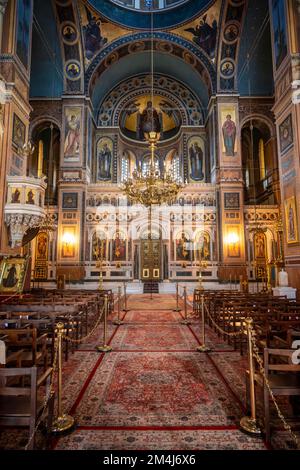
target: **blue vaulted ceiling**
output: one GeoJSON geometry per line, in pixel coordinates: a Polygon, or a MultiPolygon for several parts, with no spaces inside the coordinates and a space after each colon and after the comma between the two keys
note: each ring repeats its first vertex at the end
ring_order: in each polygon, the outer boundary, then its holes
{"type": "MultiPolygon", "coordinates": [[[[273,95],[273,79],[270,30],[268,8],[268,0],[250,0],[242,33],[239,56],[238,91],[242,96],[253,95],[273,95]],[[247,64],[247,57],[249,53],[249,68],[247,64]]],[[[34,7],[31,78],[30,97],[60,97],[63,93],[63,77],[64,69],[61,53],[61,45],[52,4],[52,0],[34,0],[34,7]]],[[[129,77],[142,73],[147,73],[150,69],[149,55],[146,51],[120,59],[106,70],[101,76],[95,88],[92,98],[95,109],[107,93],[118,83],[129,77]]],[[[170,54],[155,52],[155,72],[168,75],[184,83],[198,96],[205,108],[209,99],[206,87],[198,73],[190,65],[170,54]]],[[[114,4],[109,0],[90,0],[90,3],[108,15],[123,22],[131,18],[139,19],[139,26],[142,27],[143,21],[149,21],[149,14],[127,10],[114,4]],[[130,17],[129,12],[135,16],[130,17]]],[[[215,1],[194,0],[174,9],[166,11],[165,15],[159,12],[154,14],[155,22],[162,21],[168,17],[171,22],[181,22],[185,18],[192,16],[195,12],[204,9],[215,1]]]]}
{"type": "Polygon", "coordinates": [[[63,92],[63,71],[60,42],[58,38],[56,22],[51,0],[34,0],[34,10],[32,40],[31,72],[30,91],[30,97],[60,97],[63,92]]]}
{"type": "Polygon", "coordinates": [[[249,0],[240,46],[238,80],[238,91],[243,96],[251,95],[264,96],[272,96],[274,92],[274,87],[272,61],[272,51],[270,25],[270,20],[268,6],[268,0],[249,0]],[[247,58],[249,55],[249,65],[247,58]]]}
{"type": "MultiPolygon", "coordinates": [[[[119,83],[129,77],[143,73],[150,73],[151,67],[151,57],[149,52],[144,52],[126,56],[113,65],[101,75],[101,79],[96,85],[91,99],[96,113],[101,102],[109,91],[115,87],[119,83]]],[[[162,53],[156,52],[154,62],[154,72],[160,74],[170,76],[187,85],[199,99],[203,105],[205,114],[209,98],[206,86],[200,78],[197,72],[191,67],[183,61],[173,56],[162,53]]]]}
{"type": "MultiPolygon", "coordinates": [[[[151,16],[146,12],[129,10],[109,0],[89,0],[90,5],[107,18],[117,23],[131,28],[140,29],[150,29],[151,23],[151,16]]],[[[216,0],[187,0],[184,4],[179,4],[176,8],[159,11],[154,13],[154,29],[167,29],[187,21],[199,14],[213,4],[216,0]]]]}

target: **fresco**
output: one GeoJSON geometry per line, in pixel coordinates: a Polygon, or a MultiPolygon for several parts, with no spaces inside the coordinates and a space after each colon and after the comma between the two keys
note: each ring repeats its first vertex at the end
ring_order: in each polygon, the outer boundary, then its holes
{"type": "Polygon", "coordinates": [[[65,107],[65,134],[64,153],[64,157],[65,161],[79,161],[81,144],[81,107],[65,107]]]}
{"type": "Polygon", "coordinates": [[[288,244],[294,243],[298,242],[298,224],[297,220],[296,201],[295,196],[293,196],[285,200],[285,210],[286,232],[286,239],[288,244]]]}
{"type": "Polygon", "coordinates": [[[181,118],[174,105],[168,100],[159,96],[154,96],[152,101],[151,95],[143,95],[131,101],[126,107],[122,113],[121,120],[122,131],[129,137],[141,141],[145,141],[145,133],[150,131],[152,126],[156,132],[160,133],[160,140],[168,139],[173,136],[178,132],[181,122],[181,118]]]}
{"type": "Polygon", "coordinates": [[[274,39],[274,48],[275,60],[276,68],[280,68],[279,67],[286,56],[288,51],[287,44],[286,16],[285,9],[285,0],[272,0],[272,16],[274,39]]]}
{"type": "Polygon", "coordinates": [[[237,131],[236,126],[236,112],[234,107],[226,106],[222,106],[221,111],[222,140],[222,144],[223,152],[226,156],[234,157],[236,154],[236,147],[237,142],[236,135],[237,131]]]}
{"type": "Polygon", "coordinates": [[[30,37],[31,35],[32,11],[32,0],[18,0],[17,5],[17,28],[16,47],[16,51],[19,58],[26,69],[28,69],[29,63],[29,55],[31,39],[30,37]]]}
{"type": "Polygon", "coordinates": [[[188,144],[189,173],[189,177],[192,182],[197,182],[205,180],[205,145],[203,139],[200,137],[196,136],[189,139],[188,144]]]}
{"type": "Polygon", "coordinates": [[[112,169],[113,147],[113,141],[109,138],[103,137],[98,141],[97,148],[97,181],[111,181],[112,177],[112,169]]]}
{"type": "Polygon", "coordinates": [[[212,59],[215,57],[216,51],[217,40],[221,6],[221,0],[217,0],[217,2],[202,16],[183,26],[179,28],[174,29],[172,32],[185,38],[191,41],[205,51],[206,54],[212,59]]]}
{"type": "Polygon", "coordinates": [[[79,6],[85,49],[85,65],[88,66],[92,60],[101,50],[107,44],[120,37],[130,33],[131,32],[117,25],[111,23],[97,13],[82,2],[79,2],[79,6]]]}

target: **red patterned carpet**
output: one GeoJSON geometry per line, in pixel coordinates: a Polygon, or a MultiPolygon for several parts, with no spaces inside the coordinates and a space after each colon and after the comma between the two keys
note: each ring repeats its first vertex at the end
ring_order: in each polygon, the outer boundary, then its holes
{"type": "MultiPolygon", "coordinates": [[[[151,303],[147,301],[148,296],[130,296],[128,307],[142,305],[143,309],[130,310],[124,317],[124,324],[118,327],[113,325],[110,318],[109,333],[112,352],[105,355],[95,351],[95,347],[101,340],[101,331],[97,331],[69,360],[64,369],[64,383],[63,408],[76,418],[77,428],[73,433],[53,440],[53,449],[170,450],[224,449],[255,450],[267,450],[263,440],[247,436],[239,430],[239,422],[244,413],[245,386],[244,375],[246,360],[220,340],[214,332],[207,331],[207,343],[213,348],[213,352],[204,354],[196,352],[201,330],[199,319],[192,319],[191,326],[181,325],[182,315],[171,310],[175,307],[175,298],[170,295],[158,295],[151,303]]],[[[23,448],[26,443],[26,432],[5,430],[0,433],[0,447],[7,449],[23,448]]],[[[282,432],[274,433],[273,444],[275,448],[292,448],[289,436],[282,432]]],[[[43,439],[38,435],[38,446],[43,446],[43,439]]]]}

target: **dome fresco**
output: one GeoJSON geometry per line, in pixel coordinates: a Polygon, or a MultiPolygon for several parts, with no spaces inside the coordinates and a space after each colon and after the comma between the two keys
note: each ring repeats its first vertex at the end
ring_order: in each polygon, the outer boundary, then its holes
{"type": "Polygon", "coordinates": [[[208,8],[215,3],[215,0],[152,0],[153,4],[151,8],[147,7],[148,0],[88,0],[89,5],[107,18],[121,25],[128,27],[139,29],[149,29],[151,25],[150,15],[148,14],[151,10],[155,12],[154,19],[154,29],[166,29],[186,22],[208,8]]]}
{"type": "Polygon", "coordinates": [[[135,10],[138,10],[143,12],[167,9],[172,8],[184,3],[186,3],[190,0],[111,0],[111,2],[121,6],[135,10]]]}

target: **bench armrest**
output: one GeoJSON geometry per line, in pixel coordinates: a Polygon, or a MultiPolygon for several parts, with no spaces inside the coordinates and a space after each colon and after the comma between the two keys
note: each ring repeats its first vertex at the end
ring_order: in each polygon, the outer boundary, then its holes
{"type": "Polygon", "coordinates": [[[53,372],[53,368],[51,367],[47,369],[41,376],[37,381],[37,387],[40,387],[47,379],[52,373],[53,372]]]}

